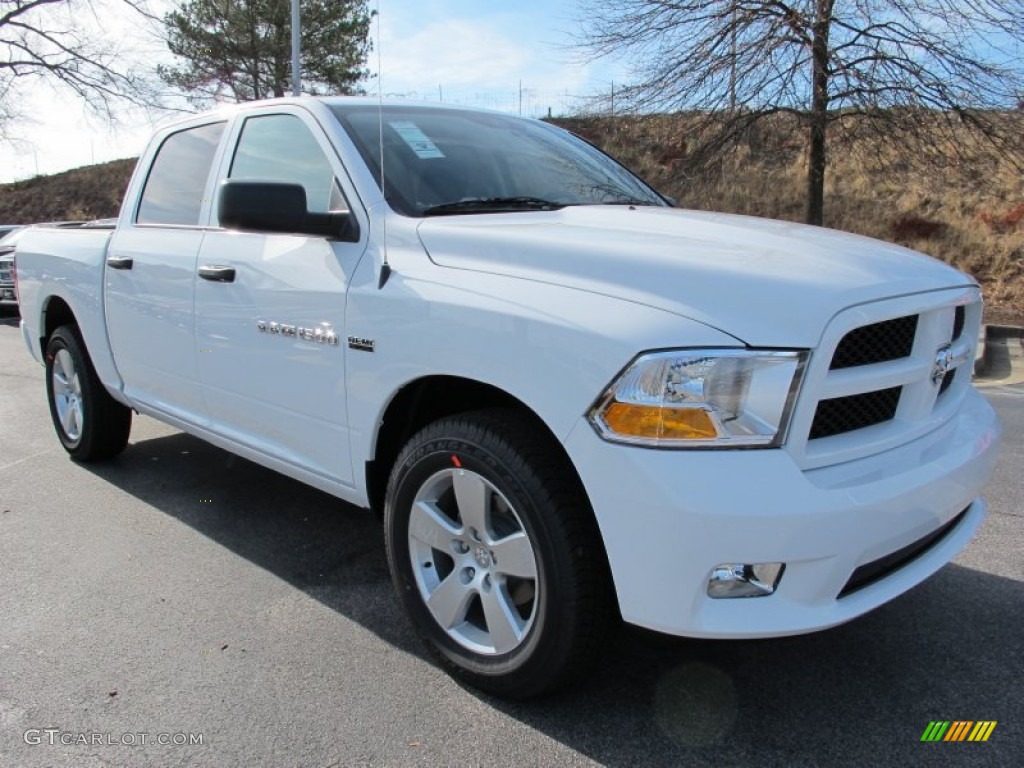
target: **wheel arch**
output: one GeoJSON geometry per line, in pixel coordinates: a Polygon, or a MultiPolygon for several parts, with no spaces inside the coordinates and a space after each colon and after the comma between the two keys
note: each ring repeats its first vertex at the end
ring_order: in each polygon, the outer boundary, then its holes
{"type": "MultiPolygon", "coordinates": [[[[366,487],[370,507],[379,514],[383,511],[384,494],[391,469],[402,447],[411,436],[430,423],[444,417],[489,407],[503,407],[519,410],[543,426],[543,422],[535,412],[519,399],[499,388],[480,381],[460,376],[442,375],[428,375],[408,382],[394,393],[385,408],[374,436],[372,456],[366,463],[366,487]]],[[[552,434],[550,439],[559,444],[552,434]]],[[[550,433],[545,424],[544,429],[550,433]]]]}
{"type": "Polygon", "coordinates": [[[40,332],[41,330],[40,347],[45,352],[46,345],[55,330],[63,325],[73,325],[78,327],[78,320],[70,306],[63,298],[57,295],[52,295],[45,300],[41,313],[40,332]]]}
{"type": "Polygon", "coordinates": [[[608,560],[599,526],[582,479],[564,446],[537,412],[519,398],[493,385],[465,377],[446,375],[429,375],[409,382],[396,392],[386,406],[375,436],[372,458],[365,464],[367,497],[370,508],[380,515],[383,511],[388,477],[402,447],[419,430],[440,418],[488,408],[506,408],[522,414],[544,437],[586,501],[589,512],[602,543],[601,557],[608,568],[608,560]]]}
{"type": "Polygon", "coordinates": [[[106,334],[104,308],[102,304],[97,305],[94,310],[87,304],[75,304],[84,313],[80,318],[69,300],[57,292],[43,300],[39,318],[40,322],[36,332],[40,334],[39,345],[41,360],[45,355],[46,348],[50,338],[59,327],[66,325],[73,326],[103,386],[114,399],[125,405],[133,406],[121,392],[121,381],[106,334]]]}

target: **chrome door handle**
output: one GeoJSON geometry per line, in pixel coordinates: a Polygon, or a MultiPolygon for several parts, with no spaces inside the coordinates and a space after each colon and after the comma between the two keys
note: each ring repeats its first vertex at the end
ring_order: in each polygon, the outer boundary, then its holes
{"type": "Polygon", "coordinates": [[[133,265],[133,258],[129,257],[109,256],[106,262],[109,267],[113,269],[126,270],[132,269],[133,265]]]}
{"type": "Polygon", "coordinates": [[[235,268],[221,265],[205,265],[198,268],[198,275],[203,279],[216,282],[233,282],[235,278],[235,268]]]}

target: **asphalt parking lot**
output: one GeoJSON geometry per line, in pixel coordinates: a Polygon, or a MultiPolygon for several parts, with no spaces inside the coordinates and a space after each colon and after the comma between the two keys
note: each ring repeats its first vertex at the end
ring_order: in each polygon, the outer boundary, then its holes
{"type": "Polygon", "coordinates": [[[69,461],[50,428],[42,371],[24,352],[14,316],[0,317],[0,766],[231,766],[580,765],[641,766],[804,765],[1018,765],[1024,750],[1024,488],[1024,385],[985,389],[1006,428],[999,467],[987,490],[991,513],[979,535],[959,557],[922,586],[867,616],[834,630],[797,638],[734,642],[682,641],[625,631],[614,640],[599,671],[583,686],[542,701],[510,704],[458,686],[427,658],[394,599],[376,518],[147,418],[136,418],[130,448],[115,462],[90,468],[69,461]],[[921,734],[932,720],[998,721],[986,743],[920,743],[921,734]]]}

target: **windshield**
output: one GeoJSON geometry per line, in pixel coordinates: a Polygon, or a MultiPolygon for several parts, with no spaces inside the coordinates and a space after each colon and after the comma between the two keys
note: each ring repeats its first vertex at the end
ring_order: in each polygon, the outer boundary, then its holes
{"type": "MultiPolygon", "coordinates": [[[[490,113],[412,106],[383,106],[383,120],[385,196],[392,208],[407,216],[419,216],[526,210],[549,210],[571,205],[622,204],[665,206],[664,200],[650,187],[610,157],[568,133],[546,123],[490,113]]],[[[378,106],[338,106],[331,107],[379,183],[381,122],[378,106]]]]}

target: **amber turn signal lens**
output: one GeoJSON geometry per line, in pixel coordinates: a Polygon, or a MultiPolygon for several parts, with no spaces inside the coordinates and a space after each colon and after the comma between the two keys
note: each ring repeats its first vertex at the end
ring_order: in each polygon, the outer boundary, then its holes
{"type": "Polygon", "coordinates": [[[707,411],[699,408],[674,408],[614,402],[604,413],[604,421],[613,432],[623,436],[668,439],[712,439],[718,437],[718,433],[707,411]]]}

